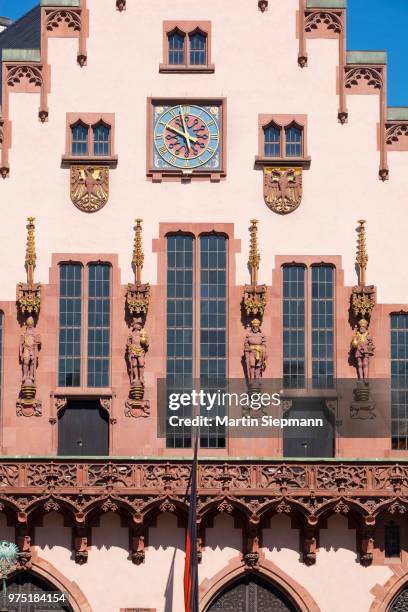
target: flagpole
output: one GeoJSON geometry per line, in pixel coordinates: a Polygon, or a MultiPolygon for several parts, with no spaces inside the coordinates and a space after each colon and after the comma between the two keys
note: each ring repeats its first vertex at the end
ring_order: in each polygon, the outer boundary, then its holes
{"type": "Polygon", "coordinates": [[[185,612],[199,612],[198,595],[198,569],[197,546],[197,483],[198,461],[198,447],[199,427],[195,428],[193,457],[190,481],[190,498],[186,539],[186,553],[184,575],[184,590],[185,612]]]}

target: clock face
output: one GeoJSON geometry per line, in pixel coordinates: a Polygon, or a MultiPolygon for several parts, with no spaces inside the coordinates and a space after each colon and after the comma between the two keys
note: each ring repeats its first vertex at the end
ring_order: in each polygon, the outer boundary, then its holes
{"type": "Polygon", "coordinates": [[[205,105],[183,104],[164,106],[154,105],[154,148],[153,152],[154,168],[159,169],[170,169],[187,170],[202,169],[219,170],[221,166],[221,157],[220,153],[221,141],[221,131],[220,127],[221,115],[221,109],[220,105],[209,106],[205,105]]]}

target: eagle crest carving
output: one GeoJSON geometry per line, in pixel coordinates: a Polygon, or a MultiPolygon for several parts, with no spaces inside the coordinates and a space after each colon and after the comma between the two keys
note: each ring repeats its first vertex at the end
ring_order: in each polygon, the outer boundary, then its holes
{"type": "Polygon", "coordinates": [[[105,166],[100,167],[90,166],[77,166],[71,166],[71,174],[70,185],[71,199],[74,205],[83,212],[92,213],[98,211],[107,203],[109,194],[109,168],[105,166]]]}
{"type": "Polygon", "coordinates": [[[292,212],[298,207],[301,202],[302,196],[302,168],[294,167],[287,167],[283,168],[275,167],[264,167],[264,200],[268,207],[276,213],[284,215],[292,212]]]}

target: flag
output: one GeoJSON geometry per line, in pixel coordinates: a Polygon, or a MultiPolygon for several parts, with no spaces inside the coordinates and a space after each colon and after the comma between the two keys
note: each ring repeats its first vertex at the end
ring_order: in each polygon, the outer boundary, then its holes
{"type": "Polygon", "coordinates": [[[191,487],[187,534],[186,535],[186,550],[184,576],[184,588],[185,612],[199,612],[198,601],[198,570],[197,547],[197,479],[198,460],[197,456],[198,438],[198,432],[195,438],[194,449],[194,453],[191,476],[191,487]]]}

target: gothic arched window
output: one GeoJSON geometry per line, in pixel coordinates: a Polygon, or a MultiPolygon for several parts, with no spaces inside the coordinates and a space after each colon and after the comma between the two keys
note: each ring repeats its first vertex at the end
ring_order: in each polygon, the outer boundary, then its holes
{"type": "Polygon", "coordinates": [[[281,153],[281,129],[277,126],[272,123],[263,128],[264,132],[264,155],[268,157],[280,157],[281,153]]]}
{"type": "Polygon", "coordinates": [[[302,157],[302,129],[298,126],[295,123],[285,128],[286,152],[286,157],[302,157]]]}
{"type": "Polygon", "coordinates": [[[101,121],[93,127],[93,149],[94,155],[101,156],[110,154],[110,127],[101,121]]]}
{"type": "Polygon", "coordinates": [[[190,65],[199,65],[204,66],[207,62],[207,36],[199,30],[197,30],[189,35],[190,57],[190,65]]]}
{"type": "Polygon", "coordinates": [[[168,34],[169,65],[185,65],[185,35],[177,29],[168,34]]]}
{"type": "Polygon", "coordinates": [[[88,141],[89,127],[80,121],[71,127],[72,141],[72,155],[78,156],[81,155],[88,155],[88,141]]]}

